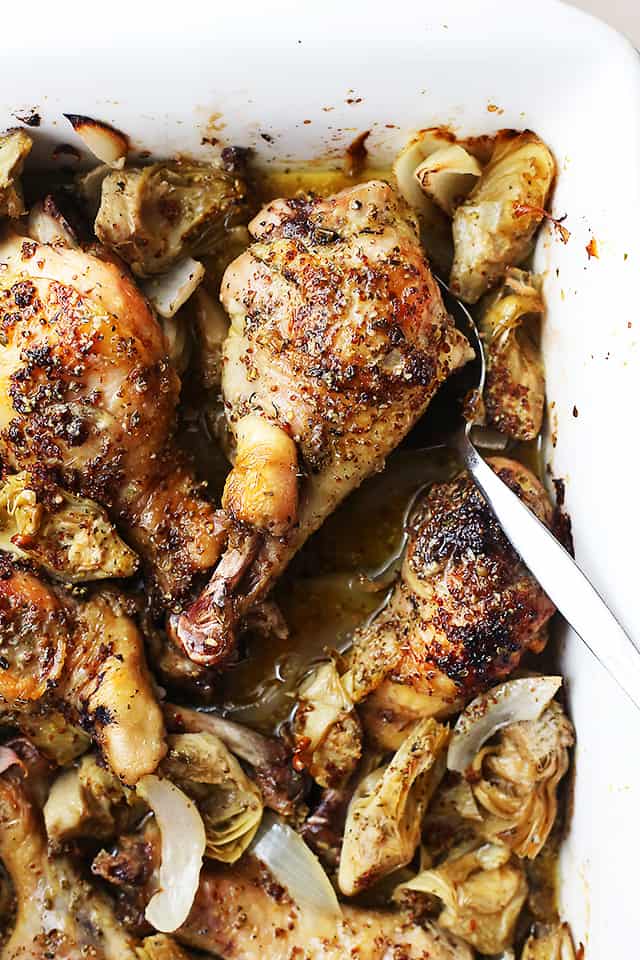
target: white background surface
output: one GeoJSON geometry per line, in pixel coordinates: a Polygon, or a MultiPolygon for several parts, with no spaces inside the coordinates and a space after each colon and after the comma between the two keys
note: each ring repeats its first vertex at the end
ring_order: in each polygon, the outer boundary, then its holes
{"type": "Polygon", "coordinates": [[[575,5],[601,18],[628,36],[640,50],[640,0],[573,0],[575,5]]]}

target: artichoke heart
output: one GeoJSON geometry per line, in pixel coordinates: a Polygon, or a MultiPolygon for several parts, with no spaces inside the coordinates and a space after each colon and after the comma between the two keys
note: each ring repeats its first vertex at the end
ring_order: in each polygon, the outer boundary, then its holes
{"type": "Polygon", "coordinates": [[[337,786],[354,771],[361,755],[362,735],[359,721],[351,700],[345,689],[335,664],[330,662],[319,665],[302,685],[299,692],[299,703],[294,722],[297,758],[307,766],[312,777],[323,787],[337,786]]]}
{"type": "Polygon", "coordinates": [[[439,925],[465,940],[484,954],[497,954],[511,946],[518,917],[526,899],[528,888],[522,863],[511,856],[511,851],[504,844],[480,844],[455,848],[446,860],[436,868],[423,870],[412,880],[398,886],[393,897],[401,902],[412,894],[426,894],[438,898],[444,906],[438,918],[439,925]]]}
{"type": "Polygon", "coordinates": [[[416,167],[414,174],[421,188],[446,214],[451,215],[456,207],[470,191],[481,172],[479,161],[459,144],[452,144],[436,150],[416,167]]]}
{"type": "Polygon", "coordinates": [[[418,722],[389,763],[368,774],[357,787],[348,810],[338,876],[339,889],[347,896],[352,896],[397,868],[406,865],[412,858],[420,839],[423,818],[430,800],[444,772],[444,754],[449,737],[449,728],[429,718],[418,722]]]}
{"type": "Polygon", "coordinates": [[[14,130],[0,137],[0,216],[7,217],[14,219],[19,217],[25,212],[20,177],[24,163],[32,148],[32,140],[23,130],[14,130]]]}
{"type": "Polygon", "coordinates": [[[92,754],[87,754],[80,760],[79,765],[61,773],[53,783],[43,810],[48,839],[55,846],[82,837],[104,840],[116,834],[116,808],[126,802],[124,790],[118,778],[92,754]]]}
{"type": "Polygon", "coordinates": [[[520,265],[531,251],[534,235],[545,214],[545,208],[555,174],[555,162],[547,145],[531,131],[520,132],[505,131],[497,135],[492,156],[470,194],[455,211],[453,218],[454,257],[451,271],[450,284],[453,292],[467,302],[474,303],[494,284],[503,277],[509,267],[520,265]]]}
{"type": "Polygon", "coordinates": [[[558,925],[553,925],[537,930],[526,940],[520,960],[576,960],[576,954],[569,926],[565,923],[558,925]]]}
{"type": "Polygon", "coordinates": [[[168,737],[169,752],[161,765],[162,772],[177,784],[196,802],[205,827],[206,837],[206,856],[226,863],[234,863],[252,842],[262,818],[263,804],[261,791],[245,773],[237,760],[218,737],[210,733],[175,734],[168,737]]]}
{"type": "Polygon", "coordinates": [[[0,726],[18,727],[23,735],[27,737],[45,758],[60,766],[67,766],[88,750],[91,742],[90,735],[80,727],[70,722],[64,712],[51,704],[45,697],[39,701],[4,703],[0,702],[0,726]]]}
{"type": "Polygon", "coordinates": [[[215,165],[179,160],[171,163],[159,163],[139,168],[130,168],[107,175],[102,182],[101,202],[95,222],[95,230],[99,239],[129,263],[134,273],[141,277],[164,273],[180,258],[213,253],[229,227],[248,220],[247,187],[243,180],[215,165]]]}
{"type": "Polygon", "coordinates": [[[95,502],[68,492],[59,487],[47,486],[46,492],[40,491],[28,472],[7,476],[0,486],[0,548],[18,557],[30,559],[55,577],[73,582],[78,582],[115,577],[129,577],[137,570],[138,556],[122,541],[104,510],[95,502]]]}
{"type": "Polygon", "coordinates": [[[544,313],[544,304],[535,279],[529,274],[516,268],[511,268],[499,289],[485,298],[479,320],[479,327],[484,340],[487,369],[486,382],[483,399],[488,424],[514,439],[531,440],[537,436],[542,426],[545,391],[545,380],[539,345],[539,322],[544,313]]]}
{"type": "Polygon", "coordinates": [[[499,733],[496,742],[483,748],[476,756],[472,765],[473,775],[472,790],[483,820],[480,830],[485,837],[506,843],[519,857],[533,859],[538,855],[551,831],[557,812],[557,786],[569,767],[569,748],[574,742],[573,728],[557,701],[552,701],[539,719],[510,724],[499,733]]]}

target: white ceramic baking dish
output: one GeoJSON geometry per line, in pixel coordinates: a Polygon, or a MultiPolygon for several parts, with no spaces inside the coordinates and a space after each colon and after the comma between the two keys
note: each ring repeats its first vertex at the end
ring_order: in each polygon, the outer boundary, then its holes
{"type": "MultiPolygon", "coordinates": [[[[546,451],[551,473],[566,480],[567,506],[572,515],[577,556],[633,636],[640,638],[638,459],[636,440],[640,390],[637,224],[640,218],[640,61],[629,43],[602,23],[554,0],[526,2],[418,0],[267,4],[246,0],[236,4],[172,4],[165,19],[162,5],[99,4],[94,11],[76,4],[3,5],[0,68],[0,129],[35,109],[43,119],[36,135],[39,160],[50,165],[52,146],[75,138],[61,113],[84,113],[110,122],[131,134],[135,146],[165,156],[179,150],[207,155],[206,135],[254,147],[264,163],[339,155],[357,132],[372,130],[368,145],[375,160],[387,161],[415,128],[448,122],[467,135],[508,127],[533,127],[554,149],[560,171],[553,207],[572,235],[565,246],[549,226],[537,245],[536,266],[544,275],[549,312],[543,336],[550,406],[546,451]],[[585,246],[595,236],[600,257],[590,259],[585,246]]],[[[562,858],[562,908],[592,960],[637,956],[640,777],[640,717],[573,635],[561,638],[562,661],[578,735],[575,811],[562,858]]]]}

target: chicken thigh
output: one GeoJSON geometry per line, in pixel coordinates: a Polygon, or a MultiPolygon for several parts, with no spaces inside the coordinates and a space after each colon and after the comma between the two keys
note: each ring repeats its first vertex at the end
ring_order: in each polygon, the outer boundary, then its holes
{"type": "Polygon", "coordinates": [[[386,457],[423,413],[441,382],[473,355],[469,345],[451,322],[419,242],[416,223],[409,209],[388,184],[376,181],[353,186],[328,199],[276,200],[255,217],[248,229],[256,241],[226,269],[220,295],[232,322],[224,347],[222,384],[228,424],[235,441],[235,462],[225,487],[223,504],[231,524],[228,546],[207,588],[189,610],[174,619],[174,636],[194,661],[209,665],[222,662],[231,653],[237,620],[266,592],[298,548],[348,494],[370,474],[383,468],[386,457]]]}
{"type": "Polygon", "coordinates": [[[34,710],[60,711],[73,723],[86,728],[96,740],[113,770],[125,783],[134,784],[141,776],[153,772],[166,752],[163,717],[156,699],[145,660],[142,636],[116,593],[108,590],[98,591],[87,600],[77,601],[68,596],[62,599],[44,582],[31,573],[17,569],[5,572],[0,581],[0,706],[6,716],[21,727],[21,717],[34,710]]]}
{"type": "MultiPolygon", "coordinates": [[[[467,473],[448,483],[436,485],[419,501],[410,524],[409,539],[401,576],[386,607],[378,617],[356,635],[342,683],[354,702],[360,704],[359,713],[366,733],[384,749],[397,749],[409,725],[428,715],[447,716],[497,679],[513,671],[527,649],[539,651],[547,639],[543,629],[555,608],[515,553],[486,502],[467,473]]],[[[521,464],[501,457],[490,460],[492,467],[545,523],[550,524],[552,512],[546,493],[534,475],[521,464]]]]}
{"type": "Polygon", "coordinates": [[[166,360],[166,346],[158,323],[124,267],[106,257],[98,247],[92,254],[60,245],[41,244],[10,233],[0,240],[0,455],[14,470],[49,471],[61,484],[103,504],[122,525],[164,595],[173,600],[189,589],[193,575],[214,565],[224,536],[217,515],[202,493],[171,438],[180,381],[166,360]]]}

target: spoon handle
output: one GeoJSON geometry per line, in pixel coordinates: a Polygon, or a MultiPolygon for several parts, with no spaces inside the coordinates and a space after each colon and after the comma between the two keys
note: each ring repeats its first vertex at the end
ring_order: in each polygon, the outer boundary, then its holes
{"type": "Polygon", "coordinates": [[[455,440],[456,451],[495,514],[511,544],[557,608],[595,656],[640,710],[640,651],[618,622],[596,590],[570,555],[548,529],[498,476],[479,454],[464,432],[460,431],[455,440]]]}

